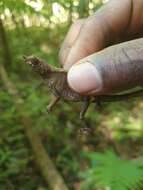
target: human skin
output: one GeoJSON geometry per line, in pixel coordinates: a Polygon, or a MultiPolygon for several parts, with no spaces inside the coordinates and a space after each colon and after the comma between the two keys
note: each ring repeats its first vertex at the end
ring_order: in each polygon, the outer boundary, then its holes
{"type": "Polygon", "coordinates": [[[143,15],[143,0],[111,0],[106,4],[93,15],[85,19],[78,20],[71,26],[67,35],[61,47],[59,54],[60,63],[63,65],[64,69],[68,71],[68,82],[71,88],[72,88],[79,93],[84,94],[108,94],[125,90],[139,86],[142,87],[143,85],[143,15]]]}

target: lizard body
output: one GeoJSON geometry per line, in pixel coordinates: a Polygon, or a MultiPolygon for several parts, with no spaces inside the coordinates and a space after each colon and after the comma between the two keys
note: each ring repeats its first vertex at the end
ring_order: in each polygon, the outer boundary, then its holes
{"type": "Polygon", "coordinates": [[[42,60],[34,56],[30,56],[26,57],[24,55],[24,59],[26,63],[32,66],[33,70],[40,74],[44,81],[44,82],[47,86],[54,96],[53,100],[51,102],[47,107],[47,111],[50,112],[52,109],[60,99],[62,99],[66,101],[80,102],[84,102],[83,103],[80,114],[80,119],[83,119],[86,112],[90,103],[93,102],[97,103],[97,104],[101,102],[110,102],[123,100],[128,99],[132,97],[136,97],[141,96],[143,95],[143,90],[139,90],[132,93],[128,93],[121,95],[98,95],[94,96],[92,95],[90,96],[82,95],[76,92],[69,87],[67,80],[67,72],[60,68],[56,68],[51,66],[47,64],[42,60]]]}
{"type": "Polygon", "coordinates": [[[60,98],[67,101],[73,101],[77,102],[85,100],[84,99],[84,97],[72,90],[69,86],[67,82],[67,74],[64,70],[63,73],[61,70],[60,72],[56,71],[58,72],[53,72],[52,76],[53,77],[49,79],[45,79],[44,83],[48,86],[51,92],[56,96],[62,97],[60,98]]]}

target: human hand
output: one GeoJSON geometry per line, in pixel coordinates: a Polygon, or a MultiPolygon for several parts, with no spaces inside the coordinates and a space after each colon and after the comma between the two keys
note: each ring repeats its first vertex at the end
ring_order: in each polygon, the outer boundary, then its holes
{"type": "Polygon", "coordinates": [[[125,90],[139,86],[143,86],[143,16],[143,0],[111,0],[94,14],[86,19],[79,20],[72,25],[62,45],[59,55],[60,61],[63,66],[65,70],[68,70],[68,82],[71,88],[78,92],[82,94],[108,94],[125,90]]]}

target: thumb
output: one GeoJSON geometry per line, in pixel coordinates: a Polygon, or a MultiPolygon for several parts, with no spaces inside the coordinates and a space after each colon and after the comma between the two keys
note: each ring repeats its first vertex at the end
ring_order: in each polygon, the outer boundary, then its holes
{"type": "Polygon", "coordinates": [[[107,48],[97,53],[91,55],[81,60],[76,64],[72,66],[68,73],[68,82],[71,88],[77,92],[83,94],[109,94],[117,92],[121,92],[138,86],[143,87],[143,38],[123,43],[107,48]]]}

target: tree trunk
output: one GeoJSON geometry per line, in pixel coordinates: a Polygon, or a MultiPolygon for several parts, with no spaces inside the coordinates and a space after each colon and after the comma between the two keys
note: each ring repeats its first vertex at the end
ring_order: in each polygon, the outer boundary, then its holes
{"type": "Polygon", "coordinates": [[[69,14],[68,19],[69,27],[72,23],[72,18],[73,8],[73,4],[72,0],[70,0],[69,14]]]}
{"type": "Polygon", "coordinates": [[[89,10],[88,5],[89,7],[89,1],[91,0],[79,0],[79,11],[78,9],[79,14],[79,18],[82,18],[90,16],[89,15],[89,10]]]}
{"type": "Polygon", "coordinates": [[[3,56],[3,62],[6,68],[8,68],[12,65],[12,61],[11,57],[10,50],[7,38],[5,29],[3,23],[3,22],[0,17],[0,40],[1,48],[3,56]]]}

